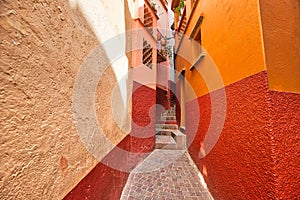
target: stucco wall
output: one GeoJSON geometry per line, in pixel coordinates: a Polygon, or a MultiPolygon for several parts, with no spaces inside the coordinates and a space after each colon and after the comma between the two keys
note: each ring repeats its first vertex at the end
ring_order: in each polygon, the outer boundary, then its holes
{"type": "Polygon", "coordinates": [[[274,161],[274,169],[276,173],[276,185],[275,189],[276,195],[278,199],[300,199],[300,165],[299,167],[300,159],[300,118],[299,120],[300,110],[299,106],[300,100],[300,95],[298,94],[274,91],[270,91],[270,98],[271,102],[270,109],[271,118],[270,119],[270,127],[271,125],[270,133],[272,134],[273,138],[274,151],[273,152],[272,157],[274,161]]]}
{"type": "Polygon", "coordinates": [[[159,87],[156,87],[156,104],[161,106],[159,106],[157,107],[156,114],[156,120],[157,122],[161,120],[161,115],[164,111],[168,109],[168,102],[167,95],[167,91],[159,87]]]}
{"type": "MultiPolygon", "coordinates": [[[[269,132],[268,121],[269,114],[267,97],[268,96],[266,72],[262,72],[226,87],[227,106],[225,123],[217,143],[204,159],[200,159],[201,151],[204,139],[212,122],[212,109],[211,98],[217,98],[222,95],[220,89],[214,92],[200,97],[187,103],[187,119],[186,132],[190,146],[189,151],[203,175],[207,183],[209,189],[215,199],[271,199],[275,198],[275,180],[273,176],[274,172],[274,164],[272,158],[272,153],[271,136],[269,132]],[[194,111],[196,102],[199,106],[200,120],[198,123],[197,111],[194,111]]],[[[215,115],[222,115],[221,111],[215,113],[215,115]]]]}
{"type": "Polygon", "coordinates": [[[278,91],[300,93],[300,42],[300,2],[297,0],[280,1],[260,0],[260,5],[262,25],[264,46],[266,59],[266,65],[268,72],[268,76],[270,89],[278,91]]]}
{"type": "MultiPolygon", "coordinates": [[[[295,1],[212,1],[199,1],[186,32],[187,36],[190,35],[200,14],[204,17],[201,25],[202,45],[207,52],[205,56],[193,69],[189,70],[191,66],[187,60],[192,60],[193,56],[183,54],[187,52],[193,55],[193,50],[188,50],[189,45],[192,41],[183,41],[176,60],[176,68],[179,72],[185,66],[185,80],[192,86],[192,90],[188,90],[188,84],[185,87],[186,110],[181,114],[186,114],[186,130],[189,152],[207,181],[208,187],[215,199],[299,199],[299,168],[296,163],[299,163],[299,116],[299,93],[299,64],[297,55],[299,54],[299,32],[297,24],[299,17],[299,3],[295,1]],[[226,114],[224,126],[220,127],[214,125],[215,117],[223,115],[222,110],[214,109],[213,99],[217,105],[222,103],[222,87],[225,91],[226,101],[226,114]],[[212,125],[214,130],[221,128],[220,136],[212,134],[213,138],[220,137],[211,152],[205,152],[206,147],[203,143],[212,125]],[[216,68],[219,73],[212,73],[216,68]],[[220,84],[218,77],[222,79],[222,84],[220,84]],[[201,158],[202,154],[207,157],[201,158]]],[[[177,92],[181,91],[177,81],[177,92]]]]}
{"type": "MultiPolygon", "coordinates": [[[[225,85],[231,84],[244,78],[265,70],[262,41],[261,36],[260,16],[258,12],[259,6],[257,1],[238,1],[224,0],[220,1],[216,0],[202,0],[197,2],[194,12],[190,17],[186,30],[184,39],[179,49],[176,61],[176,69],[178,73],[184,67],[189,68],[196,58],[193,54],[193,48],[195,41],[188,39],[195,26],[200,15],[204,17],[201,25],[202,45],[207,52],[218,69],[223,81],[223,85],[217,81],[208,87],[202,87],[197,91],[197,95],[203,95],[223,87],[225,85]]],[[[199,68],[201,70],[209,76],[211,67],[209,67],[210,63],[205,63],[201,62],[199,68]]],[[[206,84],[200,77],[190,81],[193,86],[202,86],[206,84]]],[[[187,69],[186,76],[192,73],[187,69]]]]}
{"type": "Polygon", "coordinates": [[[274,169],[276,174],[275,178],[276,184],[275,190],[277,199],[300,199],[300,179],[299,154],[300,150],[299,137],[300,124],[299,120],[300,88],[300,28],[298,25],[300,22],[300,2],[296,0],[282,1],[266,1],[261,0],[260,3],[263,37],[266,61],[266,66],[268,73],[268,78],[270,93],[269,100],[270,98],[270,120],[269,118],[270,131],[274,148],[272,156],[274,163],[274,169]]]}
{"type": "MultiPolygon", "coordinates": [[[[109,9],[109,2],[103,1],[91,1],[83,3],[78,1],[58,1],[25,1],[21,3],[17,1],[0,1],[0,31],[1,37],[0,76],[1,100],[0,109],[1,123],[0,128],[1,136],[0,199],[58,199],[62,198],[75,187],[78,182],[89,173],[98,162],[82,143],[79,136],[73,119],[72,100],[76,75],[90,51],[99,45],[100,41],[106,39],[109,30],[113,29],[116,34],[125,31],[125,16],[120,16],[123,20],[114,21],[111,17],[114,12],[110,12],[110,18],[102,12],[93,12],[101,8],[109,9]],[[111,22],[119,23],[115,26],[106,29],[108,32],[97,32],[111,22]],[[96,29],[97,22],[105,25],[96,29]],[[95,14],[98,20],[90,21],[95,14]],[[92,6],[95,10],[88,10],[92,6]]],[[[101,119],[106,118],[108,137],[113,142],[104,149],[100,149],[99,158],[103,157],[126,136],[127,132],[121,131],[119,126],[115,124],[111,113],[106,113],[107,109],[112,110],[110,102],[104,102],[108,99],[102,99],[97,105],[97,116],[101,119]],[[113,133],[108,130],[115,130],[113,133]]],[[[111,94],[107,88],[113,88],[122,74],[115,73],[118,66],[114,66],[105,74],[107,82],[103,82],[98,85],[98,92],[109,99],[111,94]]],[[[99,48],[99,62],[110,64],[105,49],[99,48]]],[[[125,4],[118,7],[124,15],[125,4]]],[[[127,61],[121,66],[127,71],[127,61]]],[[[117,97],[124,98],[117,89],[117,97]]],[[[120,109],[126,112],[127,107],[123,105],[120,109]]],[[[125,104],[127,100],[125,95],[125,104]]],[[[82,99],[86,98],[82,95],[82,99]]]]}

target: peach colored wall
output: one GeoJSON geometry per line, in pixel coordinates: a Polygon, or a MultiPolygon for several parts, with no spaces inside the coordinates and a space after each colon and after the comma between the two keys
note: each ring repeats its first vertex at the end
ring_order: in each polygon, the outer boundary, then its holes
{"type": "Polygon", "coordinates": [[[155,90],[156,86],[156,80],[157,66],[156,62],[157,58],[157,39],[156,41],[157,33],[157,22],[158,18],[156,16],[154,12],[146,2],[145,4],[149,9],[153,18],[153,34],[146,30],[143,23],[144,11],[144,4],[139,5],[139,9],[138,18],[132,20],[132,38],[134,38],[132,41],[132,68],[133,66],[132,73],[132,80],[141,84],[150,87],[155,90]],[[153,65],[151,69],[143,64],[142,60],[143,54],[142,55],[143,43],[143,38],[150,44],[153,49],[152,54],[153,55],[152,60],[153,65]]]}
{"type": "Polygon", "coordinates": [[[161,62],[163,63],[158,63],[157,66],[157,87],[159,87],[164,90],[167,90],[168,86],[168,82],[170,78],[169,77],[170,68],[169,67],[169,62],[161,62]]]}
{"type": "Polygon", "coordinates": [[[81,143],[72,119],[72,91],[76,73],[88,52],[98,44],[96,38],[79,11],[71,10],[68,4],[55,1],[48,4],[38,3],[25,3],[21,6],[14,2],[1,2],[0,32],[2,41],[0,58],[1,76],[0,86],[1,90],[1,124],[0,128],[1,136],[1,188],[0,199],[48,199],[61,198],[98,162],[89,153],[81,143]]]}
{"type": "MultiPolygon", "coordinates": [[[[0,109],[0,144],[1,162],[0,171],[0,199],[62,199],[98,162],[82,143],[77,131],[72,108],[72,102],[75,78],[83,63],[90,51],[99,45],[100,36],[105,38],[104,32],[99,33],[90,21],[89,14],[93,14],[94,9],[89,13],[84,13],[84,8],[89,8],[90,4],[86,1],[82,7],[71,5],[67,1],[27,1],[20,4],[16,1],[1,1],[0,12],[0,35],[1,39],[0,74],[0,94],[1,98],[0,109]]],[[[112,143],[111,145],[99,144],[104,146],[99,152],[99,157],[104,157],[127,133],[118,128],[111,113],[106,113],[106,108],[112,110],[110,102],[105,101],[111,97],[111,91],[107,89],[117,85],[117,77],[111,67],[103,76],[104,80],[110,80],[98,83],[98,91],[104,98],[97,102],[97,114],[100,122],[108,130],[114,130],[114,132],[107,134],[112,143]],[[100,120],[105,118],[106,122],[100,120]]],[[[111,64],[106,56],[106,50],[99,48],[99,59],[103,63],[111,64]]],[[[122,32],[125,25],[120,24],[113,27],[122,32]]],[[[124,13],[124,5],[120,5],[120,13],[124,13]]],[[[104,5],[97,1],[96,9],[104,5]]],[[[125,18],[123,18],[119,23],[125,23],[125,18]]],[[[106,16],[105,20],[114,20],[106,16]]],[[[127,62],[122,66],[127,68],[127,62]]],[[[96,15],[101,18],[99,11],[96,15]]]]}

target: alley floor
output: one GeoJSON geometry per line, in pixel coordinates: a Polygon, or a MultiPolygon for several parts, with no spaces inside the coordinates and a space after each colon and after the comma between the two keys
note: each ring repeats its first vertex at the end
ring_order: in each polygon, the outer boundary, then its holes
{"type": "Polygon", "coordinates": [[[204,180],[197,168],[195,166],[188,153],[183,150],[166,150],[156,149],[138,166],[131,173],[122,194],[121,200],[131,200],[135,199],[140,200],[174,200],[195,199],[202,200],[213,199],[210,194],[205,185],[204,180]]]}

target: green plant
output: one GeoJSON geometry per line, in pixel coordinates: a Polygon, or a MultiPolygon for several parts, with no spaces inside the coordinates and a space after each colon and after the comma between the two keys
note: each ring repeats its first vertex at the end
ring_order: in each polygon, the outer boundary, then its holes
{"type": "Polygon", "coordinates": [[[179,4],[175,9],[174,7],[174,11],[178,12],[180,16],[181,14],[181,9],[185,8],[184,7],[184,0],[180,0],[179,4]]]}
{"type": "Polygon", "coordinates": [[[172,48],[174,47],[170,46],[167,46],[163,47],[160,51],[160,52],[163,56],[168,57],[171,61],[172,57],[172,48]]]}
{"type": "Polygon", "coordinates": [[[171,61],[172,57],[172,49],[173,47],[172,46],[168,46],[167,48],[169,60],[170,59],[171,61]]]}

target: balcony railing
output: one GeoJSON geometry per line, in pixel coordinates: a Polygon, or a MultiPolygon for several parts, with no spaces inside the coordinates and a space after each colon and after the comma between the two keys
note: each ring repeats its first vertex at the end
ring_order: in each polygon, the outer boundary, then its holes
{"type": "Polygon", "coordinates": [[[146,40],[143,40],[143,64],[144,64],[151,69],[152,69],[153,57],[153,49],[149,43],[148,44],[146,40]]]}
{"type": "Polygon", "coordinates": [[[152,14],[150,10],[146,4],[144,4],[144,26],[149,29],[149,30],[151,33],[152,35],[153,31],[153,18],[152,14]]]}
{"type": "Polygon", "coordinates": [[[168,10],[168,1],[166,0],[160,0],[161,4],[165,7],[166,10],[168,10]]]}
{"type": "Polygon", "coordinates": [[[165,38],[159,30],[157,30],[157,41],[158,39],[157,48],[157,63],[163,62],[167,60],[168,54],[167,44],[167,40],[165,40],[165,38]]]}
{"type": "Polygon", "coordinates": [[[186,28],[187,23],[186,8],[185,6],[181,16],[178,28],[178,32],[177,32],[179,37],[179,41],[180,41],[183,35],[186,28]]]}

